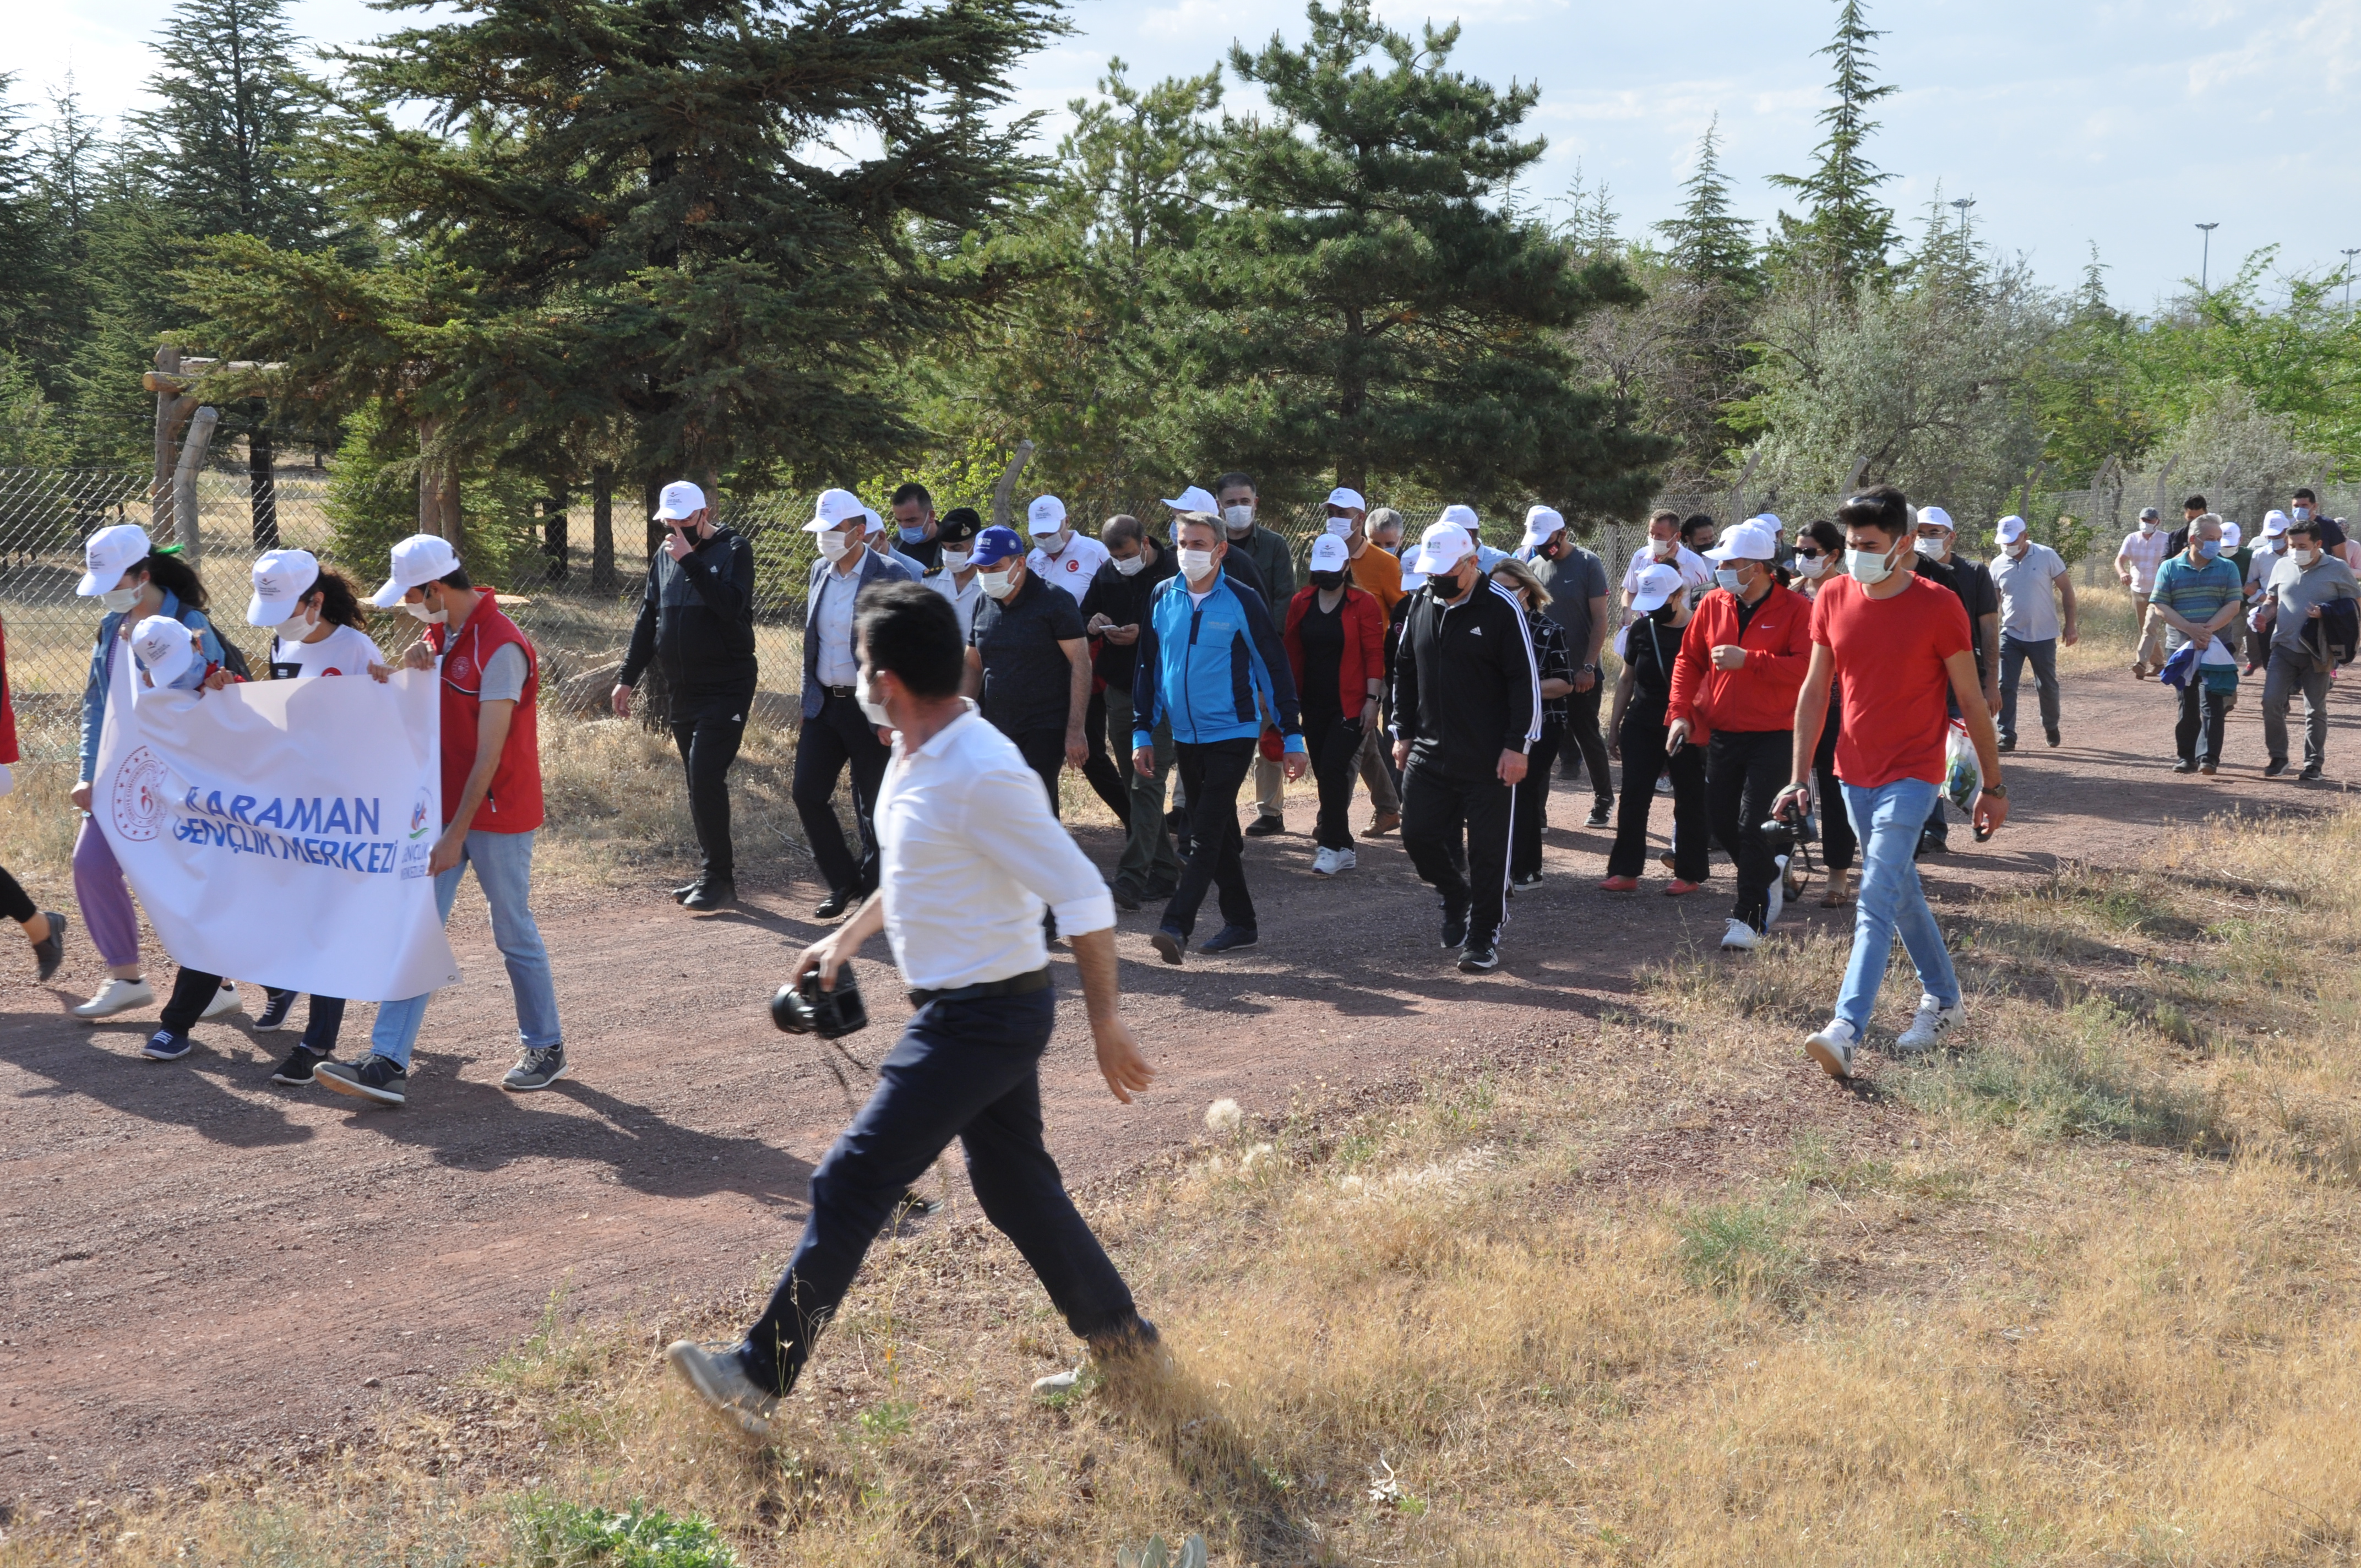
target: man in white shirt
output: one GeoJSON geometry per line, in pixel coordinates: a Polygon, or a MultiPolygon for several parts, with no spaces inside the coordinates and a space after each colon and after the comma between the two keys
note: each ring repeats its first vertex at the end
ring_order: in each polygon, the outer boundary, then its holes
{"type": "Polygon", "coordinates": [[[1102,542],[1079,533],[1071,525],[1062,501],[1052,494],[1037,498],[1027,509],[1027,530],[1034,546],[1026,559],[1026,570],[1068,593],[1079,605],[1100,568],[1112,558],[1102,542]]]}
{"type": "Polygon", "coordinates": [[[1623,579],[1620,604],[1627,616],[1637,591],[1639,576],[1650,565],[1660,563],[1674,565],[1694,595],[1713,585],[1713,566],[1681,543],[1682,521],[1679,512],[1661,509],[1652,515],[1649,525],[1649,543],[1633,554],[1623,579]]]}
{"type": "Polygon", "coordinates": [[[2015,749],[2017,696],[2024,667],[2029,661],[2034,668],[2045,739],[2049,747],[2060,745],[2060,690],[2056,670],[2056,650],[2060,641],[2071,647],[2078,641],[2076,597],[2069,568],[2054,549],[2028,539],[2025,520],[2013,514],[2001,520],[1995,531],[2000,550],[1988,567],[2001,600],[2001,627],[1999,746],[2004,752],[2015,749]]]}
{"type": "Polygon", "coordinates": [[[933,541],[939,547],[939,567],[921,580],[950,601],[957,615],[963,641],[972,630],[977,607],[984,598],[972,558],[975,536],[983,529],[981,516],[973,508],[958,506],[933,521],[933,541]]]}
{"type": "Polygon", "coordinates": [[[2254,627],[2251,617],[2262,602],[2273,571],[2285,557],[2286,536],[2290,521],[2286,513],[2274,509],[2268,513],[2259,538],[2250,553],[2245,579],[2244,597],[2248,614],[2242,623],[2247,633],[2245,674],[2254,674],[2268,658],[2268,633],[2254,627]]]}
{"type": "Polygon", "coordinates": [[[2139,514],[2136,529],[2123,539],[2114,564],[2120,583],[2134,598],[2136,622],[2145,628],[2148,603],[2158,568],[2171,554],[2170,536],[2162,530],[2158,509],[2147,506],[2139,514]]]}
{"type": "MultiPolygon", "coordinates": [[[[1155,1076],[1119,1011],[1113,902],[1098,873],[1051,814],[1038,781],[1015,747],[959,696],[964,653],[945,599],[916,584],[878,587],[860,608],[860,703],[872,721],[895,731],[893,756],[875,806],[884,880],[852,920],[798,957],[792,983],[816,970],[822,988],[834,989],[845,962],[882,929],[917,1009],[884,1062],[873,1095],[814,1171],[807,1229],[763,1314],[737,1345],[716,1350],[685,1340],[667,1347],[667,1359],[705,1400],[754,1435],[766,1435],[776,1400],[790,1391],[880,1228],[954,1137],[962,1143],[970,1179],[984,1215],[1017,1245],[1074,1332],[1110,1372],[1152,1365],[1158,1334],[1069,1197],[1043,1140],[1038,1066],[1054,1030],[1055,998],[1041,922],[1046,905],[1074,954],[1101,1072],[1118,1101],[1127,1104],[1155,1076]]],[[[1080,1369],[1037,1381],[1038,1393],[1071,1389],[1080,1369]]]]}

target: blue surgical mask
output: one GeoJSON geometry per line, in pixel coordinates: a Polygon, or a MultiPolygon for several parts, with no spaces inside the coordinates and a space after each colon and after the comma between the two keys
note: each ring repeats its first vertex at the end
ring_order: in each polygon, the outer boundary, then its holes
{"type": "Polygon", "coordinates": [[[2211,559],[2217,557],[2221,548],[2220,541],[2204,538],[2197,543],[2197,552],[2201,558],[2211,559]]]}
{"type": "Polygon", "coordinates": [[[923,543],[926,536],[925,525],[897,525],[897,535],[903,543],[914,544],[923,543]]]}
{"type": "Polygon", "coordinates": [[[1737,570],[1730,567],[1720,567],[1715,571],[1714,576],[1717,586],[1734,594],[1741,590],[1741,577],[1737,570]]]}

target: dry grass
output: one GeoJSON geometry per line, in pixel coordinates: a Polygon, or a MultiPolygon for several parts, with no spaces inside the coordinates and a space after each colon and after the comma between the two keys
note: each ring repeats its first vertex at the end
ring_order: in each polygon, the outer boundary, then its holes
{"type": "Polygon", "coordinates": [[[1843,951],[1829,940],[1773,944],[1742,965],[1686,957],[1647,978],[1634,1009],[1533,1066],[1442,1083],[1392,1110],[1246,1125],[1094,1198],[1089,1207],[1178,1357],[1169,1382],[1107,1386],[1053,1409],[1023,1393],[1071,1343],[1012,1250],[960,1203],[915,1234],[886,1239],[772,1445],[746,1445],[708,1422],[658,1370],[661,1341],[741,1322],[775,1259],[750,1271],[746,1298],[628,1325],[573,1322],[556,1299],[544,1331],[430,1411],[396,1413],[369,1448],[41,1529],[0,1547],[0,1564],[688,1562],[556,1552],[544,1521],[555,1505],[651,1506],[711,1520],[748,1563],[1107,1564],[1118,1545],[1203,1531],[1216,1563],[2349,1563],[2361,1550],[2361,1082],[2355,1061],[2361,892],[2341,871],[2361,851],[2361,811],[2318,825],[2178,833],[2137,872],[2077,872],[1971,911],[1956,933],[1973,1023],[1963,1049],[1915,1068],[1886,1061],[1858,1097],[1819,1080],[1795,1044],[1824,1010],[1843,951]]]}

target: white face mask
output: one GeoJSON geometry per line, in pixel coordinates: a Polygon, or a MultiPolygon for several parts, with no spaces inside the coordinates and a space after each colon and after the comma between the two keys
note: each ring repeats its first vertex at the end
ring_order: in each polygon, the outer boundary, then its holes
{"type": "Polygon", "coordinates": [[[871,697],[872,683],[865,680],[857,689],[856,701],[864,717],[873,725],[882,728],[894,728],[884,703],[871,697]]]}
{"type": "Polygon", "coordinates": [[[1734,594],[1741,591],[1741,581],[1740,573],[1735,568],[1723,567],[1716,569],[1714,576],[1717,587],[1734,594]]]}
{"type": "Polygon", "coordinates": [[[1211,576],[1214,566],[1213,554],[1209,550],[1183,548],[1179,552],[1180,569],[1191,582],[1202,581],[1211,576]]]}
{"type": "Polygon", "coordinates": [[[2142,519],[2138,524],[2138,530],[2143,536],[2154,534],[2158,525],[2157,521],[2152,519],[2142,519]]]}
{"type": "Polygon", "coordinates": [[[1652,539],[1650,545],[1652,555],[1656,561],[1667,561],[1674,557],[1679,547],[1676,540],[1652,539]]]}
{"type": "Polygon", "coordinates": [[[110,612],[121,612],[128,610],[137,603],[143,589],[139,586],[108,590],[96,597],[104,610],[110,612]]]}
{"type": "Polygon", "coordinates": [[[2291,516],[2294,521],[2310,521],[2312,515],[2312,509],[2308,506],[2298,505],[2292,509],[2291,516]]]}
{"type": "Polygon", "coordinates": [[[1353,531],[1353,520],[1348,517],[1330,517],[1326,521],[1326,533],[1341,538],[1348,538],[1353,531]]]}
{"type": "Polygon", "coordinates": [[[976,579],[986,596],[996,600],[1003,599],[1015,590],[1012,577],[1013,568],[1005,568],[997,571],[981,570],[976,579]]]}
{"type": "Polygon", "coordinates": [[[1939,562],[1949,559],[1952,537],[1944,533],[1931,536],[1922,535],[1917,541],[1919,550],[1932,559],[1939,562]]]}
{"type": "Polygon", "coordinates": [[[1112,563],[1118,573],[1127,577],[1135,576],[1144,569],[1147,564],[1146,554],[1142,552],[1126,558],[1116,558],[1112,563]]]}
{"type": "Polygon", "coordinates": [[[315,629],[314,623],[305,619],[302,612],[299,609],[279,627],[276,634],[280,641],[291,644],[302,642],[311,635],[315,629]]]}
{"type": "Polygon", "coordinates": [[[1250,531],[1254,521],[1254,510],[1250,505],[1233,505],[1224,509],[1222,514],[1226,530],[1234,536],[1242,535],[1250,531]]]}
{"type": "Polygon", "coordinates": [[[430,609],[422,601],[405,601],[403,609],[416,620],[428,624],[445,624],[447,620],[447,610],[443,609],[430,609]]]}
{"type": "Polygon", "coordinates": [[[1795,569],[1799,576],[1808,579],[1816,579],[1823,575],[1828,564],[1828,559],[1824,554],[1811,556],[1797,555],[1795,559],[1795,569]]]}
{"type": "Polygon", "coordinates": [[[818,548],[823,557],[832,563],[840,560],[850,547],[850,535],[846,532],[824,532],[818,535],[818,548]]]}
{"type": "Polygon", "coordinates": [[[2029,554],[2030,544],[2022,542],[2004,546],[2005,554],[2013,560],[2022,560],[2029,554]]]}
{"type": "Polygon", "coordinates": [[[1864,586],[1873,586],[1885,580],[1893,572],[1891,554],[1886,552],[1874,552],[1848,548],[1846,554],[1846,570],[1855,580],[1864,586]]]}
{"type": "Polygon", "coordinates": [[[1053,534],[1035,536],[1036,545],[1045,556],[1053,559],[1060,557],[1071,543],[1072,536],[1071,531],[1062,530],[1053,534]]]}
{"type": "Polygon", "coordinates": [[[2290,552],[2294,560],[2301,565],[2309,567],[2320,558],[2321,553],[2318,549],[2306,550],[2298,548],[2290,552]]]}
{"type": "Polygon", "coordinates": [[[941,554],[940,560],[944,569],[953,572],[964,570],[969,566],[972,552],[961,552],[946,549],[941,554]]]}

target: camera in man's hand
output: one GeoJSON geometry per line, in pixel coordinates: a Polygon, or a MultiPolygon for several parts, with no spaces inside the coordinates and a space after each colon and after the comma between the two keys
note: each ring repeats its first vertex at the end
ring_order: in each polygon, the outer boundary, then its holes
{"type": "Polygon", "coordinates": [[[1793,855],[1797,846],[1817,841],[1817,834],[1810,808],[1808,795],[1799,791],[1790,791],[1775,803],[1772,818],[1761,826],[1761,831],[1773,857],[1793,855]]]}
{"type": "Polygon", "coordinates": [[[840,967],[833,989],[822,989],[818,967],[804,973],[798,981],[781,986],[770,1003],[775,1027],[789,1034],[815,1034],[825,1039],[834,1039],[863,1028],[869,1020],[851,962],[840,967]]]}

